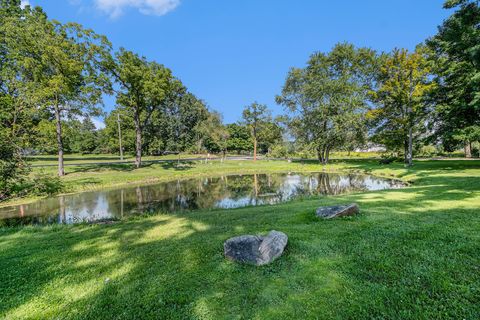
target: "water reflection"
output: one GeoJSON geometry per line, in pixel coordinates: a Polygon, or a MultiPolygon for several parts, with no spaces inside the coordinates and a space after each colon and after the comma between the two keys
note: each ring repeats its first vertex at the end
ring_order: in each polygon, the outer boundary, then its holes
{"type": "Polygon", "coordinates": [[[90,192],[44,199],[31,204],[0,208],[0,225],[55,224],[69,224],[81,222],[90,222],[122,218],[128,216],[146,213],[155,213],[160,212],[167,213],[210,208],[234,208],[250,205],[273,204],[304,196],[319,195],[334,195],[356,191],[377,190],[402,187],[400,182],[368,176],[323,173],[289,174],[259,174],[226,176],[175,181],[151,185],[133,187],[104,191],[90,192]]]}

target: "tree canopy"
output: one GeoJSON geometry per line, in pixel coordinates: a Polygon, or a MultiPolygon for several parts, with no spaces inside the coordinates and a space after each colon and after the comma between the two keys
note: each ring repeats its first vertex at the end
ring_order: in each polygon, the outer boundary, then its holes
{"type": "Polygon", "coordinates": [[[289,125],[295,138],[306,147],[315,151],[320,161],[324,164],[328,162],[330,152],[350,139],[363,139],[365,130],[364,111],[367,107],[368,99],[368,91],[371,86],[368,72],[372,67],[375,60],[375,54],[372,50],[364,48],[357,49],[351,44],[342,43],[337,45],[328,53],[317,52],[310,57],[306,67],[302,69],[294,68],[289,72],[281,94],[277,98],[277,102],[285,106],[290,115],[289,125]]]}

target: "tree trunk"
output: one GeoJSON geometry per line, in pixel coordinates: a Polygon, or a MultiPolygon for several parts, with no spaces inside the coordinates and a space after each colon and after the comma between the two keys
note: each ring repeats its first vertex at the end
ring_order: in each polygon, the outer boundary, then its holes
{"type": "Polygon", "coordinates": [[[413,164],[413,130],[411,126],[409,127],[408,138],[408,147],[407,160],[407,164],[408,166],[412,166],[413,164]]]}
{"type": "Polygon", "coordinates": [[[62,134],[61,113],[60,107],[56,103],[54,107],[56,122],[56,131],[58,150],[58,174],[59,176],[63,176],[65,175],[64,170],[64,152],[62,134]]]}
{"type": "Polygon", "coordinates": [[[198,138],[197,145],[197,154],[200,154],[202,150],[203,140],[202,138],[198,138]]]}
{"type": "Polygon", "coordinates": [[[257,140],[255,136],[254,141],[254,161],[258,160],[257,159],[257,140]]]}
{"type": "Polygon", "coordinates": [[[119,144],[120,156],[120,160],[123,161],[123,149],[122,142],[121,125],[120,115],[121,114],[117,113],[117,120],[118,128],[119,144]]]}
{"type": "Polygon", "coordinates": [[[142,146],[142,132],[140,122],[140,117],[138,113],[139,112],[135,112],[134,120],[135,124],[136,136],[136,153],[135,164],[136,168],[140,168],[141,166],[142,146]]]}
{"type": "Polygon", "coordinates": [[[465,157],[468,158],[472,158],[471,146],[471,142],[469,141],[465,141],[464,149],[465,151],[465,157]]]}
{"type": "Polygon", "coordinates": [[[319,163],[323,164],[324,159],[323,156],[323,151],[319,149],[317,149],[317,156],[319,163]]]}
{"type": "Polygon", "coordinates": [[[323,165],[326,165],[328,162],[329,153],[329,149],[325,147],[326,148],[324,148],[317,150],[317,154],[319,162],[323,165]]]}
{"type": "Polygon", "coordinates": [[[405,139],[404,142],[404,163],[407,164],[408,164],[408,139],[405,139]]]}

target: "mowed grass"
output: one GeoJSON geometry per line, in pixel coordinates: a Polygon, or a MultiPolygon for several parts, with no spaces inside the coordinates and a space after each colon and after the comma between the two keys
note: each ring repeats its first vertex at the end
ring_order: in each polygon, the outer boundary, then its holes
{"type": "MultiPolygon", "coordinates": [[[[412,169],[405,169],[402,165],[380,166],[371,161],[351,161],[335,163],[326,170],[364,171],[408,180],[414,183],[406,188],[297,201],[279,205],[142,217],[109,225],[86,225],[12,228],[0,230],[0,318],[11,319],[327,319],[480,319],[480,161],[418,161],[412,169]],[[290,238],[284,255],[272,264],[262,267],[244,266],[225,260],[223,256],[223,243],[227,238],[242,234],[265,233],[272,229],[284,231],[290,238]],[[316,220],[314,210],[317,206],[357,202],[362,210],[359,216],[335,220],[316,220]]],[[[221,171],[219,163],[211,168],[199,165],[188,170],[221,171]]],[[[303,165],[282,163],[275,164],[277,169],[297,169],[303,165]]],[[[255,164],[263,171],[268,165],[267,161],[255,164]]],[[[306,164],[305,168],[323,169],[313,164],[306,164]]],[[[240,163],[227,163],[226,166],[240,166],[240,163]]]]}
{"type": "MultiPolygon", "coordinates": [[[[102,163],[117,162],[132,163],[135,161],[135,157],[130,154],[125,154],[123,160],[120,160],[120,155],[106,154],[66,154],[64,157],[64,164],[67,165],[83,164],[88,163],[102,163]]],[[[58,163],[58,157],[55,155],[37,155],[35,156],[28,156],[26,159],[28,163],[34,166],[56,166],[58,163]]],[[[158,156],[146,156],[142,157],[142,160],[148,162],[148,161],[169,160],[196,158],[206,158],[207,154],[181,154],[177,155],[173,154],[158,156]]],[[[211,155],[208,157],[216,157],[215,155],[211,155]]]]}

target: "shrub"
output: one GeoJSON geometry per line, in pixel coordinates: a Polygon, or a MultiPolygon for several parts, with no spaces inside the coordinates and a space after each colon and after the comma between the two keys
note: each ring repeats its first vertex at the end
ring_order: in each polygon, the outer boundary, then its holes
{"type": "Polygon", "coordinates": [[[439,154],[439,151],[435,146],[431,145],[423,145],[418,152],[418,156],[421,157],[432,157],[439,154]]]}
{"type": "Polygon", "coordinates": [[[38,195],[52,195],[57,194],[64,190],[64,186],[62,182],[59,177],[50,175],[44,172],[40,172],[33,177],[31,186],[29,191],[33,194],[38,195]]]}
{"type": "Polygon", "coordinates": [[[28,166],[22,157],[20,151],[12,140],[6,135],[0,133],[0,201],[4,200],[20,192],[22,188],[22,184],[24,183],[29,170],[28,166]]]}
{"type": "Polygon", "coordinates": [[[272,158],[287,158],[289,154],[286,146],[279,144],[272,146],[268,156],[272,158]]]}

